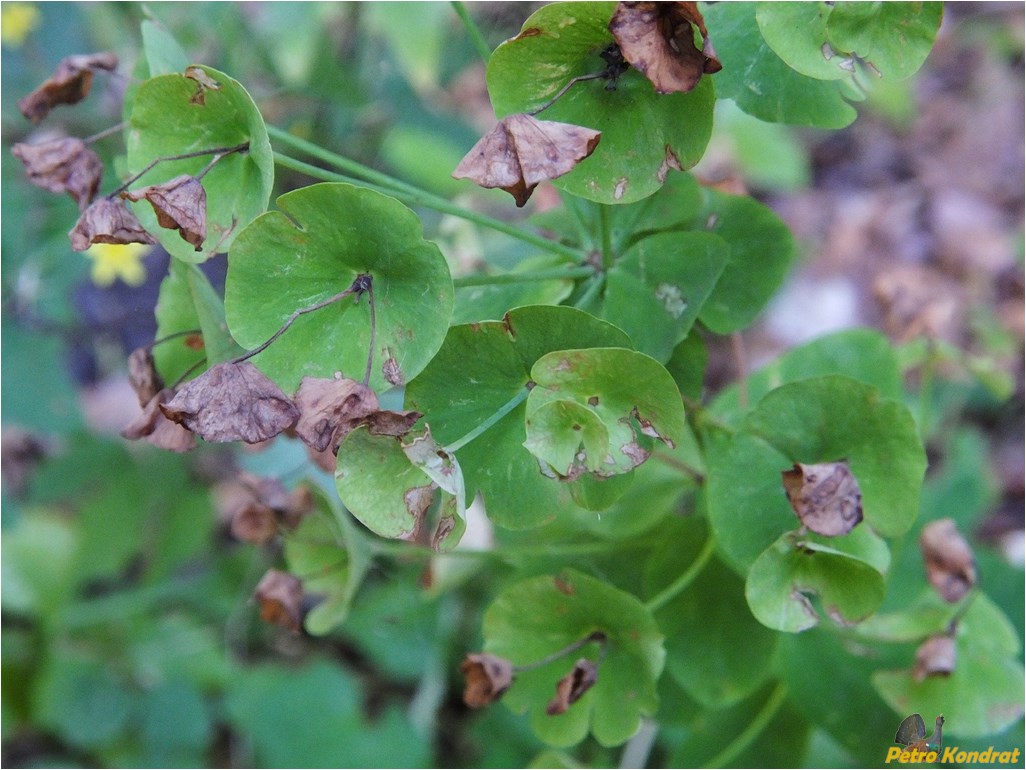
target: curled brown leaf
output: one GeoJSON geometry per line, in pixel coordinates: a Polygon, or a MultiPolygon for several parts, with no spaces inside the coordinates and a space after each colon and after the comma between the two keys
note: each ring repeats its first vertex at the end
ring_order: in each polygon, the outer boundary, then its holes
{"type": "Polygon", "coordinates": [[[76,251],[83,251],[96,243],[117,244],[138,243],[153,244],[157,241],[144,229],[136,217],[123,203],[104,197],[96,200],[83,211],[74,227],[69,233],[72,249],[76,251]]]}
{"type": "Polygon", "coordinates": [[[958,530],[953,519],[947,518],[931,522],[924,527],[920,535],[920,547],[923,557],[928,580],[944,600],[950,603],[958,602],[970,591],[977,581],[977,573],[974,555],[968,543],[958,530]]]}
{"type": "Polygon", "coordinates": [[[585,658],[578,659],[570,672],[558,681],[556,688],[556,694],[547,706],[546,713],[551,716],[565,713],[569,707],[583,696],[597,681],[597,667],[595,663],[585,658]]]}
{"type": "Polygon", "coordinates": [[[151,204],[160,226],[167,229],[178,230],[182,238],[198,251],[202,251],[202,244],[206,237],[206,193],[198,178],[188,175],[181,175],[164,183],[148,186],[135,191],[121,192],[121,197],[133,201],[145,200],[151,204]]]}
{"type": "Polygon", "coordinates": [[[723,68],[716,56],[701,14],[695,2],[620,2],[609,24],[609,28],[621,50],[624,59],[648,78],[658,93],[689,92],[697,86],[703,74],[712,74],[723,68]],[[701,35],[703,42],[702,51],[697,48],[694,37],[695,27],[701,35]]]}
{"type": "Polygon", "coordinates": [[[824,536],[839,536],[849,533],[863,518],[860,490],[857,481],[844,461],[831,463],[809,464],[794,463],[793,469],[781,472],[783,484],[791,505],[802,524],[810,530],[824,536]]]}
{"type": "Polygon", "coordinates": [[[17,143],[12,148],[12,152],[25,166],[27,178],[33,184],[52,193],[68,192],[82,210],[92,201],[98,190],[103,171],[103,165],[98,155],[77,138],[66,137],[33,144],[17,143]]]}
{"type": "Polygon", "coordinates": [[[128,370],[129,380],[139,400],[140,406],[145,407],[164,387],[163,381],[156,369],[151,347],[145,346],[133,350],[128,359],[128,370]]]}
{"type": "Polygon", "coordinates": [[[916,681],[921,682],[931,676],[948,676],[954,671],[956,660],[956,648],[955,641],[952,637],[944,634],[929,637],[919,647],[916,652],[916,660],[913,674],[916,681]]]}
{"type": "Polygon", "coordinates": [[[196,444],[195,434],[178,424],[167,419],[159,406],[169,401],[174,397],[174,390],[164,389],[152,397],[143,407],[143,412],[121,431],[122,437],[131,440],[145,439],[149,443],[166,450],[177,452],[183,452],[193,449],[196,444]]]}
{"type": "Polygon", "coordinates": [[[281,626],[295,632],[300,630],[303,618],[303,591],[302,582],[292,574],[281,570],[269,569],[260,580],[254,592],[254,596],[260,607],[260,616],[263,621],[281,626]]]}
{"type": "Polygon", "coordinates": [[[512,684],[514,677],[513,665],[511,661],[488,653],[469,653],[459,667],[466,681],[463,697],[464,703],[471,708],[481,708],[497,701],[512,684]]]}
{"type": "Polygon", "coordinates": [[[469,151],[451,175],[456,179],[467,178],[486,188],[500,188],[514,196],[518,207],[524,206],[538,184],[564,175],[592,153],[600,140],[601,132],[583,127],[559,122],[538,120],[526,114],[514,114],[504,118],[469,151]]]}
{"type": "Polygon", "coordinates": [[[93,72],[97,70],[114,71],[118,66],[118,57],[112,53],[104,53],[73,55],[62,59],[51,77],[29,94],[18,101],[18,108],[26,118],[35,123],[43,119],[55,106],[63,104],[68,105],[75,104],[87,96],[91,87],[93,72]]]}
{"type": "Polygon", "coordinates": [[[213,442],[242,441],[253,444],[272,438],[295,424],[299,416],[299,411],[293,402],[268,378],[249,362],[236,363],[226,362],[212,367],[206,372],[183,386],[169,403],[161,405],[161,409],[168,418],[183,425],[206,440],[213,442]]]}

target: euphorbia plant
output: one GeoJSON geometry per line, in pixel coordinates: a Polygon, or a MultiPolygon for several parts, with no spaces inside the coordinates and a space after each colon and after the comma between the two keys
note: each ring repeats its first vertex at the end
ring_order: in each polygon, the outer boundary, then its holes
{"type": "MultiPolygon", "coordinates": [[[[266,123],[243,85],[206,65],[157,72],[152,63],[175,59],[149,50],[150,71],[125,99],[125,184],[97,200],[100,171],[85,147],[74,143],[71,161],[30,168],[30,178],[47,189],[71,193],[83,210],[74,244],[159,240],[174,257],[156,308],[158,339],[132,369],[145,413],[125,434],[180,451],[202,440],[259,442],[287,433],[309,446],[313,510],[293,516],[266,494],[235,531],[260,544],[281,535],[284,562],[255,589],[265,618],[322,635],[342,624],[372,563],[394,557],[422,559],[434,589],[446,591],[446,552],[458,547],[475,499],[497,531],[491,548],[463,558],[496,589],[483,618],[484,651],[467,651],[468,704],[483,707],[502,696],[552,746],[572,746],[590,734],[605,747],[628,742],[645,719],[694,725],[698,715],[764,727],[772,721],[804,740],[815,725],[864,758],[858,737],[804,696],[808,671],[860,671],[849,686],[882,724],[911,712],[946,712],[948,733],[968,737],[999,731],[1021,714],[1021,672],[1006,634],[992,642],[988,628],[1006,621],[987,599],[954,530],[925,540],[932,585],[962,582],[966,590],[935,595],[923,579],[894,569],[892,555],[915,528],[926,458],[917,424],[906,407],[897,354],[882,336],[866,329],[841,333],[797,349],[715,395],[702,389],[707,339],[748,328],[784,280],[796,246],[781,219],[757,200],[706,187],[687,172],[706,152],[718,97],[764,120],[830,128],[848,124],[867,79],[909,77],[927,56],[942,15],[937,3],[587,3],[548,4],[526,20],[521,33],[488,53],[487,84],[499,126],[470,149],[454,175],[511,192],[520,207],[547,180],[560,192],[562,206],[516,226],[412,186],[266,123]],[[422,209],[435,209],[517,239],[537,251],[510,270],[452,275],[448,256],[423,233],[422,209]],[[320,181],[283,194],[268,208],[276,163],[320,181]],[[878,614],[896,580],[923,583],[916,603],[878,614]],[[229,273],[221,298],[196,265],[226,251],[229,273]],[[993,686],[969,694],[967,669],[993,686]],[[925,640],[932,646],[917,657],[907,646],[925,640]],[[942,644],[953,665],[927,654],[942,644]],[[879,662],[850,650],[877,649],[879,662]]],[[[689,756],[730,765],[760,737],[757,733],[711,738],[689,756]]]]}

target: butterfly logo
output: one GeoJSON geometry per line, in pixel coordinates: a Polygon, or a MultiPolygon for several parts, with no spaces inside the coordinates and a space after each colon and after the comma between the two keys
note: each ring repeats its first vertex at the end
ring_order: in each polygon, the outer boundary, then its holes
{"type": "Polygon", "coordinates": [[[934,733],[929,737],[935,740],[934,745],[928,742],[926,736],[926,726],[921,714],[915,713],[902,720],[893,742],[906,746],[909,750],[928,751],[940,751],[942,744],[942,728],[945,721],[943,715],[936,716],[934,733]]]}

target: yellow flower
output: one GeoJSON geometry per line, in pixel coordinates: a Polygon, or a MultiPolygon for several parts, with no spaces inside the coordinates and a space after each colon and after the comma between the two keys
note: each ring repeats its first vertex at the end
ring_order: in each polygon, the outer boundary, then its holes
{"type": "Polygon", "coordinates": [[[28,35],[38,26],[40,19],[40,13],[35,4],[20,2],[6,2],[0,5],[0,39],[3,45],[14,48],[19,47],[28,35]]]}
{"type": "Polygon", "coordinates": [[[90,271],[92,280],[98,287],[109,287],[118,277],[130,286],[138,286],[145,282],[146,272],[141,260],[151,251],[151,245],[133,243],[124,245],[106,244],[95,244],[83,253],[94,262],[90,271]]]}

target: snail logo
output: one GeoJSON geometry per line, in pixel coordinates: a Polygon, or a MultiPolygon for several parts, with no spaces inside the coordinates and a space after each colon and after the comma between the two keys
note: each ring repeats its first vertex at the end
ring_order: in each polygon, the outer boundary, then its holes
{"type": "Polygon", "coordinates": [[[994,764],[1004,764],[1019,763],[1022,753],[1019,748],[1003,751],[997,750],[992,746],[982,751],[965,751],[956,746],[943,747],[942,730],[945,720],[942,714],[937,716],[933,733],[927,739],[925,722],[920,714],[914,713],[905,718],[901,723],[894,737],[894,743],[901,745],[889,747],[885,760],[888,765],[895,760],[900,764],[956,764],[963,765],[967,763],[994,764]]]}

